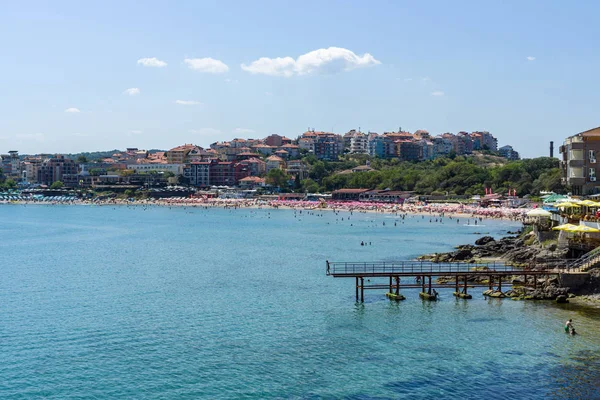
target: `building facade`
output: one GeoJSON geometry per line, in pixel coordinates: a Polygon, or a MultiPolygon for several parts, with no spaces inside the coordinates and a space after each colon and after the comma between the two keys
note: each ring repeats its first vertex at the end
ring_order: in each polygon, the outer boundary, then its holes
{"type": "Polygon", "coordinates": [[[78,172],[78,168],[74,161],[61,155],[58,155],[45,161],[44,161],[38,169],[38,174],[37,179],[38,183],[45,185],[50,185],[57,181],[62,181],[63,175],[71,174],[76,175],[78,172]]]}
{"type": "Polygon", "coordinates": [[[598,161],[600,157],[600,127],[598,127],[566,138],[563,144],[559,149],[561,155],[562,183],[570,187],[573,195],[584,195],[598,193],[600,188],[598,184],[597,178],[599,170],[598,161]]]}

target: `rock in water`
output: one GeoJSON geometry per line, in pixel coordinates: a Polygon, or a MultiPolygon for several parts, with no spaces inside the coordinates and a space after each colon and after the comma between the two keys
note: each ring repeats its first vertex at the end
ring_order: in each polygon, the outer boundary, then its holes
{"type": "Polygon", "coordinates": [[[484,245],[490,242],[491,242],[495,241],[493,237],[489,236],[483,236],[475,241],[475,244],[478,245],[484,245]]]}
{"type": "Polygon", "coordinates": [[[568,301],[567,296],[563,295],[558,295],[556,298],[556,302],[559,303],[568,303],[568,301]]]}

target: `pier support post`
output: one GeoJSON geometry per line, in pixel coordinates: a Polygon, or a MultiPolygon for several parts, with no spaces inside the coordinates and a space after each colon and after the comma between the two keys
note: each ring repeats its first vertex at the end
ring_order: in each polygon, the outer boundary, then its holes
{"type": "Polygon", "coordinates": [[[399,293],[400,283],[400,277],[396,276],[398,277],[395,277],[396,281],[396,286],[395,293],[398,297],[399,293]]]}
{"type": "Polygon", "coordinates": [[[499,276],[498,281],[498,291],[502,292],[502,276],[499,276]]]}
{"type": "Polygon", "coordinates": [[[362,277],[360,277],[361,289],[361,302],[364,302],[364,278],[362,277]]]}
{"type": "Polygon", "coordinates": [[[360,301],[359,300],[359,279],[360,278],[356,277],[356,302],[360,301]]]}
{"type": "Polygon", "coordinates": [[[390,274],[389,281],[389,293],[392,293],[393,288],[392,277],[390,274]]]}
{"type": "Polygon", "coordinates": [[[467,277],[465,274],[464,279],[464,284],[463,293],[466,294],[467,294],[467,277]]]}
{"type": "Polygon", "coordinates": [[[489,278],[488,285],[488,289],[491,290],[493,289],[493,275],[490,275],[489,278]]]}
{"type": "Polygon", "coordinates": [[[533,275],[533,285],[534,289],[537,289],[537,276],[535,275],[533,275]]]}
{"type": "Polygon", "coordinates": [[[430,296],[432,293],[432,278],[430,275],[428,278],[428,292],[427,292],[430,296]]]}
{"type": "Polygon", "coordinates": [[[458,293],[459,293],[459,277],[457,274],[455,284],[455,292],[458,293]]]}

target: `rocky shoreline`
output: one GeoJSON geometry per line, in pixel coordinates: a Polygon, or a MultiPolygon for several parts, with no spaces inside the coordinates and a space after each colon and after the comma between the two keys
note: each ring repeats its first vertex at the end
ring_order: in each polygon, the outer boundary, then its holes
{"type": "MultiPolygon", "coordinates": [[[[538,271],[560,267],[564,267],[567,257],[568,249],[558,249],[555,243],[545,244],[539,243],[534,232],[508,232],[509,236],[497,240],[490,236],[484,236],[476,240],[474,244],[469,244],[457,246],[455,251],[444,253],[436,253],[421,256],[417,259],[441,263],[446,262],[464,262],[474,264],[473,271],[480,271],[488,267],[475,266],[479,263],[495,261],[538,271]]],[[[589,270],[590,278],[586,284],[574,290],[568,287],[562,287],[557,276],[551,276],[538,280],[536,289],[532,287],[534,277],[529,277],[525,283],[522,276],[511,277],[512,288],[508,291],[486,290],[483,295],[494,297],[508,297],[518,300],[553,300],[559,303],[567,303],[568,299],[577,296],[585,296],[589,299],[600,300],[600,269],[589,270]]],[[[488,284],[488,278],[473,274],[467,277],[467,283],[488,284]]],[[[438,278],[438,283],[451,283],[451,278],[442,276],[438,278]]]]}

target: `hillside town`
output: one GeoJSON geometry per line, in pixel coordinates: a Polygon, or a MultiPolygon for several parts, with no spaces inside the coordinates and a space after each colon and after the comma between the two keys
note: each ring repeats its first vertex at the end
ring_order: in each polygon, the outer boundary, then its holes
{"type": "MultiPolygon", "coordinates": [[[[91,160],[81,157],[72,159],[60,154],[52,155],[43,154],[22,156],[14,150],[2,155],[0,167],[4,176],[13,180],[22,188],[37,187],[49,187],[59,182],[61,188],[129,189],[143,187],[157,187],[178,184],[200,188],[219,186],[253,189],[266,186],[265,177],[273,170],[281,170],[291,181],[308,179],[309,167],[301,158],[312,155],[321,161],[335,161],[345,154],[362,155],[382,159],[416,162],[451,156],[468,155],[476,151],[489,151],[511,160],[519,160],[519,154],[509,144],[499,148],[497,139],[487,131],[450,133],[433,136],[425,130],[418,130],[413,133],[401,130],[380,134],[352,129],[343,135],[309,129],[294,140],[274,133],[262,139],[238,138],[228,141],[213,143],[207,148],[192,144],[183,144],[166,151],[149,151],[133,148],[116,152],[108,157],[91,160]]],[[[352,169],[351,172],[365,172],[373,169],[367,164],[352,169]]]]}

